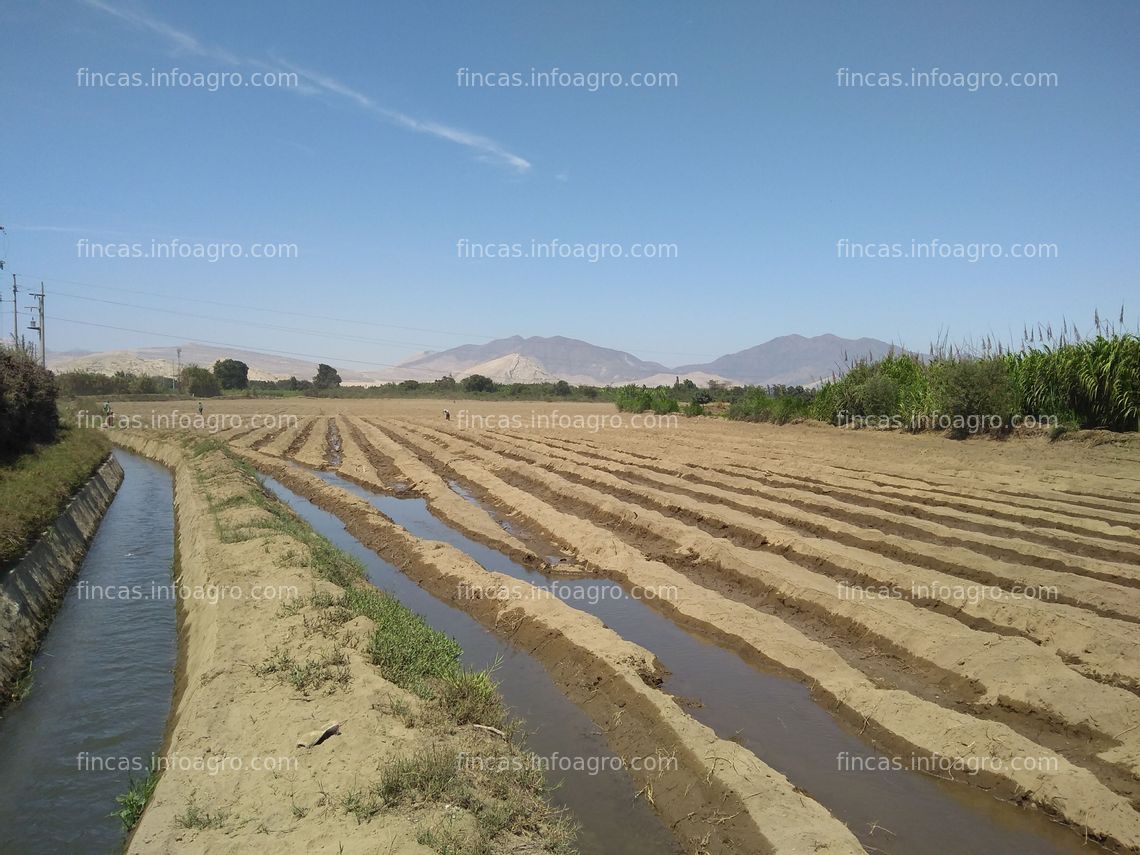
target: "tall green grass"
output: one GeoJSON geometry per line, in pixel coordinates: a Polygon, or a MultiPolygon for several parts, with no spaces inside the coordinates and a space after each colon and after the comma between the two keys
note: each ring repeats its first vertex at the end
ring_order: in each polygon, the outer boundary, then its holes
{"type": "Polygon", "coordinates": [[[619,412],[630,412],[639,413],[649,411],[659,414],[677,413],[681,408],[677,399],[666,387],[659,387],[651,389],[631,384],[618,389],[614,396],[614,402],[619,412]]]}
{"type": "Polygon", "coordinates": [[[892,353],[877,361],[859,360],[846,373],[821,385],[807,407],[811,417],[835,424],[880,419],[899,427],[920,426],[940,416],[985,417],[1004,429],[1022,417],[1074,427],[1134,431],[1140,428],[1140,337],[1102,322],[1097,316],[1095,337],[1084,338],[1066,322],[1059,333],[1047,325],[1024,331],[1021,346],[1016,350],[988,339],[972,350],[940,344],[932,346],[928,358],[892,353]]]}
{"type": "Polygon", "coordinates": [[[1004,361],[1023,410],[1028,413],[1059,415],[1076,421],[1083,428],[1105,428],[1116,431],[1127,431],[1140,429],[1140,337],[1131,334],[1108,336],[1101,335],[1078,343],[1069,343],[1007,355],[1004,361]]]}
{"type": "Polygon", "coordinates": [[[739,399],[731,403],[728,410],[728,419],[784,424],[799,419],[809,418],[813,398],[812,394],[801,387],[749,387],[739,399]]]}

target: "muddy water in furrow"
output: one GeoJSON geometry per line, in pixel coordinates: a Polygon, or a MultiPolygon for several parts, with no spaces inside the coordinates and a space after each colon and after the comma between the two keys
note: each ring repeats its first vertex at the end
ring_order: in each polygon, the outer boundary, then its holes
{"type": "Polygon", "coordinates": [[[171,579],[174,530],[171,477],[165,469],[136,455],[115,451],[126,475],[90,546],[80,570],[34,660],[32,688],[24,698],[9,708],[0,722],[0,852],[28,854],[69,852],[118,852],[123,836],[119,820],[111,816],[117,796],[126,792],[131,778],[146,778],[152,755],[160,751],[172,697],[176,647],[175,609],[171,579]]]}
{"type": "MultiPolygon", "coordinates": [[[[1043,816],[994,799],[975,788],[937,778],[946,771],[923,772],[899,767],[901,759],[884,754],[818,705],[800,682],[754,668],[732,652],[703,641],[678,626],[643,601],[629,597],[620,585],[606,579],[564,577],[523,567],[495,549],[469,539],[432,514],[424,499],[380,495],[327,471],[316,473],[324,480],[365,499],[385,515],[418,537],[449,542],[486,567],[548,589],[566,603],[596,616],[621,635],[653,652],[671,674],[662,688],[679,699],[695,718],[714,729],[719,736],[740,742],[843,820],[868,850],[895,853],[928,853],[934,848],[943,853],[1012,852],[1041,853],[1089,852],[1079,836],[1043,816]]],[[[455,492],[474,502],[473,497],[461,488],[455,492]]]]}
{"type": "Polygon", "coordinates": [[[463,664],[481,670],[502,659],[494,677],[513,715],[525,721],[528,747],[552,766],[546,777],[556,787],[551,800],[569,810],[580,826],[578,846],[583,854],[625,853],[651,855],[682,852],[676,840],[642,799],[637,798],[633,779],[626,772],[612,769],[616,759],[594,723],[561,693],[537,660],[492,634],[464,612],[439,601],[348,533],[339,519],[302,498],[272,478],[262,476],[265,485],[316,530],[340,548],[362,561],[372,582],[421,615],[434,628],[454,637],[463,649],[463,664]],[[559,767],[577,757],[603,768],[595,773],[559,767]]]}

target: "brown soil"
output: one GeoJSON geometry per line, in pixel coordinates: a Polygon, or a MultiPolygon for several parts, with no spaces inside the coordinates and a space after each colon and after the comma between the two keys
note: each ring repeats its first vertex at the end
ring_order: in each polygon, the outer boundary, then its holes
{"type": "MultiPolygon", "coordinates": [[[[1140,442],[1118,437],[1107,443],[1021,438],[953,442],[937,436],[845,431],[809,424],[780,427],[683,418],[672,428],[474,430],[441,421],[435,401],[336,401],[345,455],[342,470],[385,490],[401,479],[441,516],[470,536],[508,552],[520,547],[490,516],[446,487],[456,479],[503,515],[556,544],[584,567],[629,585],[675,586],[676,598],[649,601],[678,623],[762,666],[780,670],[812,686],[818,700],[883,744],[907,753],[992,760],[991,772],[969,781],[1038,808],[1118,850],[1140,849],[1140,643],[1140,442]],[[884,587],[901,590],[900,596],[852,598],[847,591],[884,587]],[[1053,759],[1054,770],[1013,768],[1025,757],[1053,759]],[[991,588],[975,601],[952,591],[970,586],[991,588]],[[1015,596],[1026,585],[1051,589],[1037,597],[1015,596]]],[[[611,655],[628,643],[616,637],[599,649],[569,639],[581,616],[525,615],[543,626],[558,659],[543,659],[555,674],[572,660],[577,678],[562,672],[559,682],[579,702],[582,669],[619,673],[611,655]]],[[[364,533],[386,522],[342,492],[315,480],[304,491],[364,533]]],[[[456,572],[459,556],[433,561],[423,554],[400,565],[429,587],[456,572]]],[[[637,702],[642,728],[683,728],[654,696],[637,702]]],[[[553,405],[463,402],[467,412],[489,414],[553,409],[553,405]]],[[[780,782],[762,775],[768,810],[792,810],[780,782]]],[[[268,454],[244,452],[273,473],[304,478],[268,454]]],[[[689,803],[675,795],[657,801],[665,817],[687,813],[689,803]]],[[[484,621],[501,621],[500,607],[461,602],[484,621]]],[[[560,412],[611,416],[606,405],[568,405],[560,412]]],[[[776,839],[751,806],[749,817],[779,851],[792,841],[776,839]]],[[[730,800],[740,795],[742,782],[713,778],[730,800]]],[[[390,533],[369,542],[400,556],[390,533]]],[[[311,401],[272,405],[305,416],[311,401]]],[[[279,454],[313,465],[290,443],[279,454]]],[[[705,813],[683,836],[699,841],[699,823],[712,819],[705,813]]]]}

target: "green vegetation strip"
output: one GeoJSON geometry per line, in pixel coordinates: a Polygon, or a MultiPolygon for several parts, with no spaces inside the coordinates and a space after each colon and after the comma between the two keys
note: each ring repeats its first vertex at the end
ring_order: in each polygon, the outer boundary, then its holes
{"type": "Polygon", "coordinates": [[[99,430],[65,427],[60,429],[58,442],[36,446],[33,450],[0,465],[0,567],[5,567],[19,559],[62,511],[70,499],[87,481],[110,452],[110,443],[99,430]]]}
{"type": "Polygon", "coordinates": [[[1054,336],[1048,328],[1025,339],[1020,350],[1010,352],[988,340],[971,353],[944,345],[934,347],[926,358],[906,353],[891,353],[878,360],[863,359],[847,365],[843,373],[813,388],[793,386],[698,388],[689,382],[653,389],[628,385],[612,392],[619,411],[665,414],[680,411],[689,416],[712,414],[707,404],[723,404],[729,419],[780,424],[811,419],[842,426],[947,431],[952,435],[1001,433],[1019,425],[1050,428],[1052,439],[1074,429],[1104,429],[1120,432],[1140,430],[1140,336],[1103,328],[1103,334],[1077,341],[1075,333],[1054,336]]]}
{"type": "Polygon", "coordinates": [[[839,424],[854,417],[872,419],[891,417],[904,427],[928,425],[934,416],[981,417],[1002,427],[1015,423],[1017,418],[1050,419],[1056,435],[1068,428],[1102,428],[1117,431],[1137,431],[1140,418],[1140,337],[1129,333],[1027,348],[1014,353],[986,350],[979,356],[938,353],[924,361],[909,355],[891,355],[875,362],[859,362],[840,379],[823,385],[804,408],[805,415],[839,424]]]}

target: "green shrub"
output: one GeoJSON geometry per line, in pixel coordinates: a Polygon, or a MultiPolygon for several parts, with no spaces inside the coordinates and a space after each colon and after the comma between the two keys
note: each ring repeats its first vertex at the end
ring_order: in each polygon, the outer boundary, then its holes
{"type": "Polygon", "coordinates": [[[27,450],[35,443],[49,443],[55,440],[60,425],[59,415],[56,402],[58,391],[52,374],[44,369],[23,350],[0,346],[0,458],[10,458],[27,450]]]}
{"type": "Polygon", "coordinates": [[[180,389],[194,397],[216,397],[222,394],[221,384],[216,376],[207,370],[195,365],[191,365],[183,369],[180,378],[180,389]]]}
{"type": "Polygon", "coordinates": [[[834,424],[838,421],[840,406],[840,385],[835,382],[829,382],[822,385],[816,392],[808,408],[809,417],[828,423],[834,424]]]}
{"type": "Polygon", "coordinates": [[[617,409],[622,412],[644,412],[652,408],[652,393],[644,387],[639,387],[631,384],[620,388],[616,391],[614,399],[617,409]]]}
{"type": "Polygon", "coordinates": [[[807,417],[810,405],[810,400],[793,395],[786,394],[778,396],[774,399],[771,412],[773,421],[778,424],[785,424],[789,422],[807,417]]]}
{"type": "Polygon", "coordinates": [[[809,417],[811,413],[812,395],[800,387],[786,387],[779,386],[770,388],[750,387],[745,390],[743,395],[729,405],[728,415],[729,419],[783,424],[796,419],[809,417]]]}
{"type": "Polygon", "coordinates": [[[870,416],[894,415],[898,412],[899,394],[898,383],[893,379],[883,374],[877,374],[858,387],[854,390],[856,403],[860,414],[870,416]]]}
{"type": "Polygon", "coordinates": [[[678,400],[669,392],[661,387],[651,392],[649,409],[656,414],[660,415],[679,412],[680,409],[678,400]]]}
{"type": "Polygon", "coordinates": [[[467,392],[493,392],[496,388],[496,384],[488,377],[478,374],[473,374],[466,377],[462,380],[462,388],[467,392]]]}
{"type": "Polygon", "coordinates": [[[319,363],[317,372],[312,379],[312,384],[315,389],[331,389],[341,386],[342,379],[339,374],[333,366],[323,363],[319,363]]]}
{"type": "MultiPolygon", "coordinates": [[[[929,367],[929,382],[931,405],[934,414],[951,416],[969,420],[971,418],[1000,419],[1003,424],[1008,424],[1014,413],[1015,403],[1014,389],[1004,360],[992,358],[980,359],[957,359],[935,360],[929,367]]],[[[970,433],[985,429],[985,425],[967,427],[970,433]]]]}
{"type": "Polygon", "coordinates": [[[238,360],[230,359],[216,361],[212,370],[222,389],[245,389],[249,387],[248,373],[249,369],[247,364],[238,360]]]}
{"type": "Polygon", "coordinates": [[[135,375],[120,371],[112,375],[106,375],[81,371],[55,373],[55,382],[61,396],[72,397],[83,395],[115,396],[144,394],[149,395],[173,392],[171,376],[143,375],[135,375]]]}

